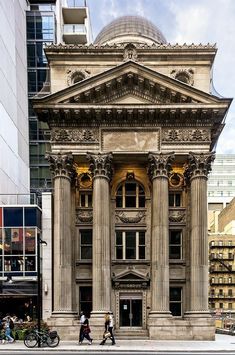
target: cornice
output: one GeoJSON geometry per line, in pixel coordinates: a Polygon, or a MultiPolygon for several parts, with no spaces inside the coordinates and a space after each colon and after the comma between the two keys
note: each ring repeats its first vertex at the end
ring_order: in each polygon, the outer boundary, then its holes
{"type": "MultiPolygon", "coordinates": [[[[126,43],[120,44],[116,44],[108,45],[110,44],[100,45],[91,44],[89,45],[69,44],[65,44],[59,43],[61,44],[54,44],[46,45],[45,48],[46,53],[50,50],[60,51],[66,50],[64,51],[73,50],[82,50],[86,51],[93,50],[103,50],[108,49],[122,50],[126,47],[126,43]]],[[[162,49],[160,50],[177,49],[193,50],[196,49],[207,49],[215,50],[217,49],[216,44],[209,44],[211,43],[203,44],[202,43],[196,44],[193,43],[189,44],[177,44],[179,43],[173,44],[157,44],[153,43],[151,46],[146,44],[136,44],[135,42],[135,48],[137,49],[144,50],[146,49],[151,50],[162,49]]]]}

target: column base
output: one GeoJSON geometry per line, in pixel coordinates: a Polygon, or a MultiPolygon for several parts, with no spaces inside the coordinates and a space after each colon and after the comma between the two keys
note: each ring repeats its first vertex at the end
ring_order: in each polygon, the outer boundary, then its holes
{"type": "Polygon", "coordinates": [[[173,317],[169,318],[156,318],[158,317],[149,319],[149,338],[157,340],[215,340],[215,326],[214,322],[212,318],[178,318],[173,317]]]}
{"type": "Polygon", "coordinates": [[[92,334],[92,338],[98,340],[96,339],[102,340],[104,331],[105,329],[105,317],[106,311],[92,311],[91,314],[90,319],[90,323],[92,334]]]}
{"type": "Polygon", "coordinates": [[[51,318],[47,319],[47,323],[50,328],[50,329],[55,330],[57,331],[62,341],[63,340],[73,340],[78,341],[79,337],[80,325],[77,312],[57,311],[52,313],[51,318]]]}

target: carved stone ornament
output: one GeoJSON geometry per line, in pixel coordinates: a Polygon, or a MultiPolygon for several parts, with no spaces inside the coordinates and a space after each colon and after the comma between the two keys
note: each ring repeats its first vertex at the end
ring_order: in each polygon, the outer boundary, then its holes
{"type": "Polygon", "coordinates": [[[86,173],[83,173],[78,176],[78,180],[79,188],[82,189],[92,189],[92,177],[90,173],[88,172],[84,172],[86,173]]]}
{"type": "Polygon", "coordinates": [[[210,142],[211,138],[210,135],[210,131],[205,129],[169,129],[167,130],[163,130],[162,135],[162,141],[171,142],[179,141],[180,142],[187,142],[198,141],[205,142],[203,141],[210,142]]]}
{"type": "Polygon", "coordinates": [[[194,82],[194,70],[191,68],[180,68],[182,69],[172,70],[171,73],[171,77],[175,78],[176,79],[189,85],[193,86],[194,82]]]}
{"type": "Polygon", "coordinates": [[[186,177],[190,179],[197,177],[206,177],[207,179],[208,174],[211,170],[211,163],[214,161],[215,157],[215,152],[197,154],[192,152],[189,152],[188,163],[185,173],[186,177]]]}
{"type": "Polygon", "coordinates": [[[50,169],[53,177],[66,177],[72,179],[76,178],[76,170],[74,166],[74,163],[72,153],[65,154],[57,153],[59,154],[47,153],[44,157],[49,161],[50,165],[50,169]]]}
{"type": "Polygon", "coordinates": [[[137,216],[129,216],[125,213],[122,211],[116,211],[116,221],[119,222],[119,220],[124,223],[138,223],[143,219],[145,218],[145,213],[144,211],[140,211],[135,215],[137,216]]]}
{"type": "Polygon", "coordinates": [[[136,62],[138,59],[137,51],[135,45],[131,43],[127,44],[124,50],[123,59],[123,61],[127,61],[131,60],[136,62]]]}
{"type": "Polygon", "coordinates": [[[77,210],[76,217],[76,223],[92,223],[93,219],[93,214],[92,210],[79,210],[78,212],[77,210]]]}
{"type": "Polygon", "coordinates": [[[70,86],[80,81],[85,79],[90,76],[90,72],[83,69],[75,68],[69,68],[67,71],[68,76],[67,77],[67,82],[68,86],[70,86]]]}
{"type": "Polygon", "coordinates": [[[174,188],[177,188],[181,187],[182,188],[184,184],[184,176],[181,174],[173,172],[173,173],[170,174],[169,179],[169,185],[174,188]]]}
{"type": "Polygon", "coordinates": [[[99,142],[99,133],[98,129],[77,129],[73,130],[65,129],[56,129],[52,131],[51,136],[51,141],[62,142],[75,142],[86,143],[84,144],[90,143],[94,144],[99,142]]]}
{"type": "Polygon", "coordinates": [[[181,222],[185,222],[185,212],[183,211],[175,211],[171,210],[173,211],[169,211],[169,221],[172,222],[177,223],[181,222]]]}
{"type": "Polygon", "coordinates": [[[148,169],[148,173],[151,179],[164,176],[164,177],[168,177],[169,173],[172,169],[171,165],[175,158],[174,153],[175,152],[171,152],[169,153],[159,153],[161,154],[154,153],[150,153],[148,158],[149,164],[148,169]]]}
{"type": "Polygon", "coordinates": [[[111,180],[113,173],[113,169],[112,165],[113,157],[111,153],[104,154],[102,153],[92,154],[94,153],[89,153],[88,152],[87,157],[90,163],[89,171],[90,170],[93,177],[102,176],[107,178],[111,180]]]}

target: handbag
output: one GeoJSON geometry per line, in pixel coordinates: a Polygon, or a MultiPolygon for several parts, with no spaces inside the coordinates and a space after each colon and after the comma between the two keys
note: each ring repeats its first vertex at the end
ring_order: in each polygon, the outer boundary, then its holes
{"type": "Polygon", "coordinates": [[[105,331],[103,334],[103,338],[106,339],[110,337],[111,335],[112,334],[108,331],[105,331]]]}

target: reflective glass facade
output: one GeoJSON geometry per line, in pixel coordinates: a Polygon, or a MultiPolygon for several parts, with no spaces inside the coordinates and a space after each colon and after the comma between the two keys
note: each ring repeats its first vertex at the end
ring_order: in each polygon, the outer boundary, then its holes
{"type": "Polygon", "coordinates": [[[49,72],[47,64],[47,60],[43,49],[45,44],[54,43],[56,35],[55,14],[55,5],[51,4],[44,4],[38,3],[30,6],[30,11],[28,11],[26,16],[27,22],[27,55],[28,77],[29,112],[29,129],[30,151],[30,179],[31,191],[35,191],[39,188],[51,188],[51,177],[48,164],[44,157],[46,151],[50,150],[50,146],[49,142],[50,138],[50,133],[47,124],[42,122],[39,122],[32,108],[31,99],[34,96],[43,88],[44,95],[49,93],[42,84],[50,79],[48,79],[49,72]]]}
{"type": "Polygon", "coordinates": [[[41,230],[41,210],[35,206],[25,207],[0,207],[0,277],[13,276],[17,276],[21,277],[26,276],[37,276],[37,265],[36,261],[37,253],[37,238],[40,238],[41,230]]]}

